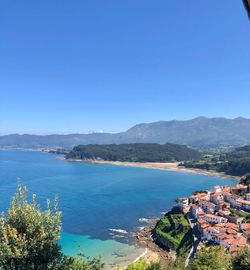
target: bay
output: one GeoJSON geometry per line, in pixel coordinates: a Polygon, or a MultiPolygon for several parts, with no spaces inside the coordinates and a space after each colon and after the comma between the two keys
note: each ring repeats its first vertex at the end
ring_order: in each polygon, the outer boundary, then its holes
{"type": "Polygon", "coordinates": [[[29,151],[5,150],[0,152],[0,211],[4,211],[8,208],[11,198],[16,190],[18,177],[20,177],[22,184],[27,186],[30,192],[37,194],[40,203],[44,206],[47,198],[53,199],[58,194],[60,209],[63,213],[63,230],[61,243],[65,253],[71,255],[81,252],[90,257],[101,256],[104,262],[110,267],[114,264],[120,264],[134,259],[144,251],[135,245],[130,235],[131,232],[136,231],[141,227],[146,226],[146,222],[141,222],[142,218],[148,218],[157,217],[172,207],[176,198],[190,195],[193,191],[211,188],[215,184],[234,186],[237,181],[234,179],[166,170],[131,167],[103,164],[96,164],[69,162],[59,160],[59,156],[36,151],[29,151]]]}

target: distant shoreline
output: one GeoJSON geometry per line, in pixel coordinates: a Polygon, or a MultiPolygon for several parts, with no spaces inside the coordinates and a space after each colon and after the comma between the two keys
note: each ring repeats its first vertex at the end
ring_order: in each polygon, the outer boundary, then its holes
{"type": "Polygon", "coordinates": [[[61,159],[70,162],[92,163],[95,164],[108,164],[121,166],[138,167],[144,168],[159,169],[166,170],[183,172],[190,173],[201,174],[205,175],[216,176],[226,178],[233,178],[239,180],[242,178],[238,176],[236,176],[228,175],[222,172],[218,172],[210,170],[199,169],[193,168],[188,168],[181,166],[179,166],[181,162],[169,162],[165,163],[157,162],[127,162],[115,161],[95,160],[89,160],[71,159],[67,159],[63,158],[61,159]]]}
{"type": "MultiPolygon", "coordinates": [[[[179,166],[180,162],[168,162],[164,163],[158,162],[132,162],[110,161],[100,160],[88,159],[84,160],[78,159],[67,159],[64,157],[60,157],[59,160],[64,160],[70,162],[92,163],[97,164],[107,164],[123,166],[138,167],[145,168],[158,169],[176,171],[190,173],[201,174],[205,175],[216,176],[226,178],[233,178],[240,181],[241,177],[239,176],[234,176],[226,174],[226,173],[209,170],[193,168],[187,168],[183,166],[179,166]]],[[[0,151],[16,150],[21,151],[26,151],[45,152],[44,149],[40,149],[32,148],[28,149],[24,148],[4,148],[0,147],[0,151]]]]}

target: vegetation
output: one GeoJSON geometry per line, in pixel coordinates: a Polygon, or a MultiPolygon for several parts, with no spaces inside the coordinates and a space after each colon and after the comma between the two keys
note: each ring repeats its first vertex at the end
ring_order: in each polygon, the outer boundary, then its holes
{"type": "Polygon", "coordinates": [[[241,176],[245,175],[250,172],[250,146],[245,146],[243,147],[237,148],[233,151],[226,154],[216,155],[207,155],[203,156],[203,158],[197,161],[188,161],[183,163],[182,165],[189,168],[196,168],[209,170],[213,170],[221,172],[225,172],[227,174],[235,176],[241,176]]]}
{"type": "Polygon", "coordinates": [[[189,263],[188,269],[193,270],[243,270],[250,269],[250,249],[246,248],[242,250],[240,250],[236,256],[232,256],[227,252],[223,246],[208,246],[210,247],[205,247],[200,250],[196,255],[194,259],[189,263]]]}
{"type": "Polygon", "coordinates": [[[179,256],[185,257],[188,253],[192,247],[193,239],[192,230],[186,218],[183,213],[176,209],[174,209],[166,213],[164,217],[158,221],[154,229],[154,234],[156,237],[156,241],[159,237],[164,239],[169,245],[169,247],[175,250],[179,256]]]}
{"type": "Polygon", "coordinates": [[[244,218],[244,222],[249,223],[250,221],[250,214],[236,209],[231,208],[230,210],[231,214],[231,215],[239,217],[243,217],[244,218]]]}
{"type": "Polygon", "coordinates": [[[2,214],[0,221],[0,270],[74,270],[98,270],[103,268],[103,264],[98,259],[90,260],[88,259],[67,257],[62,254],[60,245],[58,243],[61,231],[61,213],[58,209],[58,203],[56,198],[52,206],[49,200],[47,202],[47,209],[44,211],[41,210],[36,200],[36,196],[33,194],[31,202],[28,201],[27,196],[27,189],[22,187],[19,183],[17,192],[13,198],[11,206],[6,215],[2,214]]]}
{"type": "Polygon", "coordinates": [[[58,148],[54,149],[46,149],[42,151],[47,152],[51,154],[65,155],[69,153],[70,150],[62,148],[58,148]]]}
{"type": "Polygon", "coordinates": [[[227,252],[223,246],[208,246],[210,247],[205,247],[200,250],[191,261],[188,267],[186,268],[183,267],[183,262],[180,263],[179,256],[176,261],[168,265],[163,267],[160,263],[155,263],[147,264],[144,259],[140,259],[139,261],[132,264],[128,266],[127,270],[185,270],[183,269],[192,270],[245,270],[250,269],[250,249],[246,248],[240,251],[237,255],[233,257],[227,252]]]}
{"type": "Polygon", "coordinates": [[[100,259],[96,258],[92,259],[86,258],[84,260],[84,255],[81,259],[81,257],[70,257],[64,256],[63,258],[56,268],[52,270],[99,270],[103,269],[104,265],[101,261],[100,259]]]}
{"type": "Polygon", "coordinates": [[[185,146],[173,144],[166,144],[162,145],[158,144],[124,144],[118,145],[114,144],[110,145],[81,145],[76,147],[69,153],[66,156],[67,159],[72,159],[93,160],[98,159],[110,161],[145,162],[161,162],[182,161],[195,159],[200,158],[200,153],[185,146]]]}
{"type": "Polygon", "coordinates": [[[225,250],[223,246],[209,246],[211,247],[203,248],[197,253],[195,257],[191,262],[188,268],[191,270],[228,270],[232,269],[231,257],[227,252],[226,254],[225,250]]]}
{"type": "Polygon", "coordinates": [[[163,270],[163,267],[160,262],[154,262],[148,263],[142,258],[136,262],[133,263],[129,265],[126,269],[129,270],[163,270]]]}
{"type": "Polygon", "coordinates": [[[245,176],[241,178],[241,184],[250,185],[250,174],[246,174],[245,176]]]}
{"type": "Polygon", "coordinates": [[[233,270],[243,270],[250,269],[250,249],[248,248],[246,248],[241,251],[240,251],[238,255],[233,258],[232,262],[233,266],[233,270]]]}

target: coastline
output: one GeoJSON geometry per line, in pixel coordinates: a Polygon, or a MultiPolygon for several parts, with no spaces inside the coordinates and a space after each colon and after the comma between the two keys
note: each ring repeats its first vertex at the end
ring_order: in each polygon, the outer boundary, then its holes
{"type": "MultiPolygon", "coordinates": [[[[228,175],[224,173],[213,171],[191,168],[186,168],[178,165],[182,162],[163,163],[155,162],[125,162],[115,161],[93,160],[67,159],[66,160],[63,156],[58,159],[70,162],[88,163],[99,164],[109,164],[119,166],[137,167],[144,168],[166,170],[197,174],[213,176],[215,177],[232,178],[240,181],[240,177],[228,175]]],[[[152,237],[152,230],[154,226],[152,224],[145,227],[142,231],[138,231],[133,234],[136,241],[140,247],[145,248],[144,252],[140,255],[133,261],[129,262],[131,263],[136,262],[142,258],[148,263],[160,261],[164,265],[168,265],[170,261],[175,260],[176,256],[175,251],[167,251],[158,246],[154,241],[152,237]]],[[[120,266],[125,270],[128,265],[128,263],[124,261],[120,266]]]]}
{"type": "Polygon", "coordinates": [[[95,164],[108,164],[122,166],[137,167],[154,169],[158,169],[176,171],[187,173],[203,174],[204,175],[217,176],[225,178],[233,178],[239,180],[242,178],[238,176],[236,176],[228,175],[222,172],[213,171],[211,170],[207,170],[192,168],[187,168],[182,166],[178,166],[182,163],[180,162],[169,162],[165,163],[155,162],[127,162],[115,161],[95,160],[86,160],[74,159],[70,159],[60,158],[63,160],[70,162],[92,163],[95,164]]]}
{"type": "Polygon", "coordinates": [[[156,262],[160,261],[163,265],[168,265],[170,261],[173,261],[176,257],[176,255],[174,251],[167,251],[158,246],[154,241],[152,237],[152,231],[155,225],[151,225],[146,227],[141,231],[134,233],[134,236],[139,245],[145,248],[146,249],[144,253],[135,260],[136,261],[142,258],[148,263],[152,262],[156,262]]]}

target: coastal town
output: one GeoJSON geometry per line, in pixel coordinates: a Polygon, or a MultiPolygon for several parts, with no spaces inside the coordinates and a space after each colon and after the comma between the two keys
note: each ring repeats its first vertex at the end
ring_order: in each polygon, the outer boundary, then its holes
{"type": "Polygon", "coordinates": [[[249,246],[250,234],[250,221],[246,218],[250,211],[250,185],[237,184],[237,185],[233,187],[216,185],[210,190],[194,192],[190,197],[182,198],[177,199],[177,206],[187,217],[193,230],[194,237],[196,245],[195,250],[199,249],[199,243],[222,245],[233,255],[240,249],[249,246]]]}
{"type": "Polygon", "coordinates": [[[54,1],[49,0],[37,1],[0,0],[0,48],[1,54],[0,71],[0,270],[250,270],[250,64],[250,0],[228,1],[168,1],[164,0],[54,1]]]}

